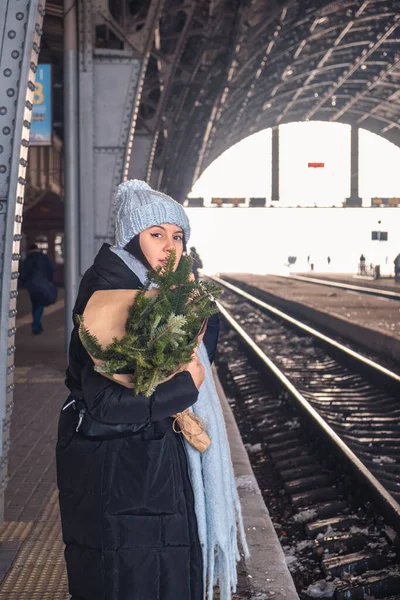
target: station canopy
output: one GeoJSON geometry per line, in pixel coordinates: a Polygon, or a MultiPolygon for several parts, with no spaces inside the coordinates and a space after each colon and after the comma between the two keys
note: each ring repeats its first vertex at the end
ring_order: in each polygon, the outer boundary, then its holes
{"type": "MultiPolygon", "coordinates": [[[[142,92],[136,131],[153,136],[156,141],[153,164],[161,173],[161,187],[179,199],[186,195],[193,182],[210,163],[231,146],[252,133],[288,122],[316,120],[346,123],[362,127],[400,145],[400,0],[332,0],[166,0],[156,27],[142,92]]],[[[150,6],[158,4],[158,0],[108,0],[110,12],[122,28],[138,29],[144,26],[150,6]]]]}

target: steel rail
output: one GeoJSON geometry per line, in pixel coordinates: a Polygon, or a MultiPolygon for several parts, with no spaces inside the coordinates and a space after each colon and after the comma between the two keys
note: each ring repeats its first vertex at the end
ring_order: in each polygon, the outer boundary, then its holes
{"type": "MultiPolygon", "coordinates": [[[[385,298],[400,301],[400,292],[394,292],[389,290],[385,290],[377,288],[361,286],[328,280],[325,280],[317,278],[298,275],[291,275],[286,278],[325,286],[334,287],[357,292],[385,298]]],[[[282,278],[287,276],[278,276],[282,278]]]]}
{"type": "Polygon", "coordinates": [[[400,375],[395,373],[338,342],[332,338],[307,325],[269,304],[255,297],[236,286],[216,276],[210,278],[219,284],[224,286],[236,294],[240,295],[250,302],[273,314],[283,320],[339,351],[345,353],[348,357],[361,363],[370,369],[372,369],[381,375],[388,378],[393,383],[400,384],[400,375]]]}
{"type": "MultiPolygon", "coordinates": [[[[236,332],[248,348],[274,376],[281,386],[285,389],[317,427],[320,432],[328,439],[358,478],[369,488],[376,502],[384,511],[388,519],[396,529],[400,532],[400,505],[339,436],[311,405],[283,373],[244,330],[220,302],[216,302],[222,316],[236,332]]],[[[225,285],[226,282],[215,277],[216,281],[225,285]]]]}

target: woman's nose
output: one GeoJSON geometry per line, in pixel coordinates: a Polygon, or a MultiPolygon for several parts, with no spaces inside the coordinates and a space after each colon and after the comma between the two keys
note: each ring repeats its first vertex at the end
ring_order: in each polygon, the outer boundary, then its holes
{"type": "Polygon", "coordinates": [[[165,246],[164,246],[166,251],[174,248],[174,243],[172,239],[167,239],[165,242],[165,246]]]}

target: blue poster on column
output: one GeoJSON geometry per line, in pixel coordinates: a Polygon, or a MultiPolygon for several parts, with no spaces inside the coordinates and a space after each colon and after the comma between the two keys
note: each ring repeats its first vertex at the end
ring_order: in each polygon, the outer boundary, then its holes
{"type": "Polygon", "coordinates": [[[41,145],[52,145],[52,121],[51,98],[51,64],[39,64],[37,70],[35,82],[35,87],[33,103],[32,119],[30,133],[30,145],[34,146],[41,145]]]}

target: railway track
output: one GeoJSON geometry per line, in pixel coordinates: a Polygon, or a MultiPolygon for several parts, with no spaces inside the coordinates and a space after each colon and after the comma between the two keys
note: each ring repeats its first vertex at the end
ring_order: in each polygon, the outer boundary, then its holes
{"type": "Polygon", "coordinates": [[[368,285],[355,285],[339,281],[335,281],[330,279],[323,279],[298,275],[290,275],[290,279],[317,285],[327,286],[369,295],[400,301],[400,291],[398,292],[375,287],[368,285]]]}
{"type": "Polygon", "coordinates": [[[249,445],[253,465],[270,509],[272,505],[278,530],[294,578],[302,598],[325,597],[337,600],[383,598],[400,600],[400,577],[397,534],[400,530],[400,405],[400,377],[321,334],[222,280],[215,278],[224,288],[220,310],[231,331],[223,333],[219,363],[220,373],[235,399],[233,408],[244,439],[249,445]],[[267,482],[262,485],[267,473],[271,474],[267,482]]]}

